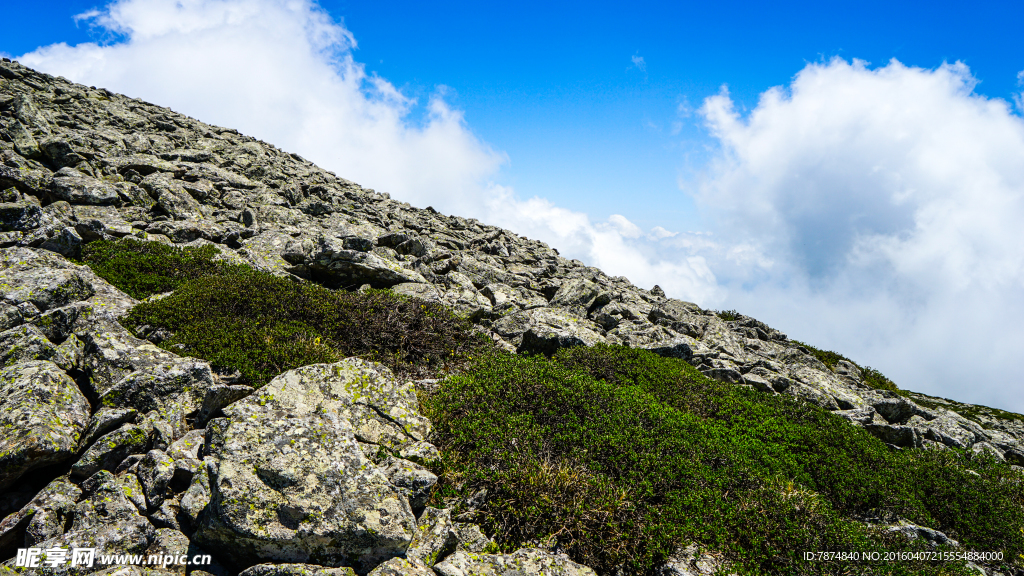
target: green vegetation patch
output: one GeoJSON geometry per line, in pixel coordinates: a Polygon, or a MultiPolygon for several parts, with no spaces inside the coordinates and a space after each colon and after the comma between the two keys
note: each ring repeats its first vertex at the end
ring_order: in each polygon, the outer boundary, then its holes
{"type": "Polygon", "coordinates": [[[227,273],[237,267],[213,260],[219,251],[212,245],[182,248],[151,241],[141,241],[129,238],[116,241],[98,240],[85,245],[82,251],[82,261],[101,277],[133,298],[143,299],[155,294],[173,291],[187,281],[206,276],[227,273]]]}
{"type": "Polygon", "coordinates": [[[710,380],[682,361],[622,347],[601,345],[562,351],[552,359],[493,353],[477,359],[465,373],[447,378],[439,391],[422,401],[435,426],[433,440],[443,451],[434,503],[462,502],[460,510],[498,537],[502,549],[511,550],[540,538],[554,537],[571,558],[608,574],[620,566],[633,573],[649,573],[680,545],[693,542],[722,554],[748,574],[966,574],[956,563],[920,562],[819,563],[803,561],[802,551],[920,551],[925,545],[857,520],[867,518],[901,518],[944,531],[969,550],[1002,550],[1009,559],[1024,551],[1024,490],[1020,475],[1002,463],[953,451],[892,451],[877,439],[829,412],[785,396],[771,396],[710,380]],[[486,490],[485,502],[474,510],[463,503],[486,490]]]}
{"type": "Polygon", "coordinates": [[[491,347],[487,338],[472,331],[472,323],[438,304],[397,295],[385,289],[361,293],[334,291],[312,283],[291,281],[244,266],[214,262],[215,247],[180,249],[153,242],[119,241],[88,244],[85,261],[110,283],[136,297],[173,290],[169,296],[137,305],[121,322],[140,338],[163,333],[158,345],[174,353],[206,359],[216,367],[238,370],[243,382],[259,386],[287,370],[314,363],[333,362],[353,355],[384,363],[401,377],[430,377],[459,366],[476,351],[491,347]]]}

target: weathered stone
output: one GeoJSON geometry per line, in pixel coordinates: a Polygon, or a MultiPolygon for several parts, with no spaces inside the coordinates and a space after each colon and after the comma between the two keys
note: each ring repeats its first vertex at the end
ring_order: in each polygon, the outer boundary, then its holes
{"type": "Polygon", "coordinates": [[[526,312],[531,321],[528,329],[523,333],[520,350],[528,352],[552,354],[559,349],[581,345],[590,346],[603,340],[596,327],[591,321],[579,318],[559,309],[540,308],[526,312]]]}
{"type": "Polygon", "coordinates": [[[174,461],[186,459],[198,459],[201,457],[199,453],[205,441],[205,430],[191,430],[182,437],[171,444],[168,448],[167,453],[174,461]]]}
{"type": "Polygon", "coordinates": [[[15,549],[24,546],[31,546],[62,534],[65,526],[73,517],[76,503],[82,491],[65,477],[60,477],[50,483],[18,511],[0,521],[0,553],[5,557],[12,555],[15,549]]]}
{"type": "Polygon", "coordinates": [[[720,574],[724,575],[723,569],[725,564],[721,556],[702,551],[695,545],[690,545],[679,549],[658,568],[657,572],[658,576],[712,576],[720,574]]]}
{"type": "Polygon", "coordinates": [[[484,552],[494,543],[483,532],[477,524],[457,522],[453,524],[453,531],[455,535],[457,550],[468,552],[484,552]]]}
{"type": "Polygon", "coordinates": [[[437,476],[422,466],[411,461],[399,458],[389,457],[381,466],[382,470],[392,484],[405,494],[411,507],[415,511],[424,507],[430,495],[431,490],[438,480],[437,476]]]}
{"type": "Polygon", "coordinates": [[[441,576],[525,576],[529,575],[546,576],[588,576],[597,574],[591,569],[571,561],[566,556],[538,549],[522,549],[508,555],[485,554],[477,554],[460,551],[456,552],[434,567],[434,571],[441,576]]]}
{"type": "Polygon", "coordinates": [[[0,370],[0,445],[0,491],[5,490],[27,472],[45,466],[64,463],[73,458],[81,435],[87,425],[90,408],[88,402],[73,380],[54,364],[47,361],[27,361],[0,370]]]}
{"type": "Polygon", "coordinates": [[[417,521],[417,528],[407,552],[407,557],[421,562],[430,567],[455,551],[459,542],[449,510],[426,507],[417,521]]]}
{"type": "Polygon", "coordinates": [[[204,463],[193,477],[189,487],[180,499],[180,505],[181,509],[190,519],[193,525],[197,523],[199,515],[206,507],[209,503],[210,499],[210,494],[209,475],[207,469],[204,463]]]}
{"type": "Polygon", "coordinates": [[[37,327],[31,324],[26,324],[0,333],[0,368],[23,362],[34,361],[54,361],[57,355],[56,347],[47,339],[37,327]]]}
{"type": "MultiPolygon", "coordinates": [[[[96,548],[96,556],[114,554],[144,554],[154,534],[154,529],[147,519],[139,514],[135,506],[126,498],[118,481],[110,472],[102,471],[82,483],[84,499],[75,505],[72,523],[67,531],[33,545],[42,548],[61,547],[65,548],[82,547],[96,548]]],[[[90,569],[74,568],[69,563],[53,569],[47,573],[62,575],[87,573],[90,569]]],[[[92,570],[104,568],[98,564],[92,570]]]]}
{"type": "Polygon", "coordinates": [[[201,206],[183,187],[180,182],[174,180],[166,173],[154,172],[143,179],[139,185],[156,201],[156,205],[166,214],[177,220],[195,219],[196,220],[204,218],[203,210],[201,206]]]}
{"type": "Polygon", "coordinates": [[[436,576],[436,574],[425,564],[413,559],[397,558],[392,558],[378,566],[369,573],[370,576],[436,576]]]}
{"type": "Polygon", "coordinates": [[[284,373],[250,396],[224,409],[227,418],[211,420],[207,431],[211,499],[195,537],[202,546],[224,550],[225,557],[240,568],[268,560],[317,563],[330,566],[351,565],[367,571],[384,560],[405,553],[416,526],[407,499],[361,452],[349,417],[356,406],[371,406],[387,398],[388,404],[382,407],[390,420],[409,423],[407,429],[418,430],[425,423],[412,406],[402,406],[402,388],[379,365],[357,360],[349,360],[330,365],[313,365],[284,373]]]}
{"type": "Polygon", "coordinates": [[[110,408],[102,407],[94,413],[90,419],[88,427],[82,437],[79,445],[81,450],[87,448],[98,438],[117,428],[126,423],[136,421],[138,417],[138,412],[133,408],[110,408]]]}
{"type": "Polygon", "coordinates": [[[405,268],[393,260],[386,259],[374,253],[349,249],[345,247],[344,239],[325,236],[320,238],[307,263],[312,272],[328,279],[331,284],[343,286],[358,286],[366,283],[377,288],[385,288],[404,283],[426,283],[425,279],[417,272],[405,268]]]}
{"type": "Polygon", "coordinates": [[[163,452],[159,450],[150,450],[139,464],[137,475],[145,494],[148,510],[151,512],[159,508],[166,498],[169,484],[174,475],[175,469],[173,460],[163,452]]]}
{"type": "Polygon", "coordinates": [[[947,546],[958,547],[959,543],[942,532],[929,528],[909,523],[903,523],[899,525],[890,527],[886,531],[900,533],[910,539],[920,539],[926,542],[930,546],[935,547],[945,545],[947,546]]]}
{"type": "Polygon", "coordinates": [[[241,572],[238,576],[355,576],[356,573],[351,568],[347,567],[333,568],[324,566],[309,564],[285,563],[287,564],[261,564],[253,566],[241,572]]]}
{"type": "Polygon", "coordinates": [[[109,184],[86,175],[71,167],[64,167],[56,172],[49,189],[55,197],[73,204],[102,205],[114,205],[120,202],[116,188],[109,184]]]}
{"type": "Polygon", "coordinates": [[[98,438],[71,468],[72,476],[79,478],[89,477],[101,470],[113,470],[129,455],[146,453],[151,445],[151,436],[146,430],[139,426],[130,424],[98,438]]]}
{"type": "Polygon", "coordinates": [[[175,560],[183,556],[190,558],[195,555],[190,553],[190,542],[187,536],[178,530],[166,528],[159,528],[154,531],[153,539],[146,551],[147,561],[150,556],[160,557],[162,562],[159,566],[175,574],[186,574],[186,565],[176,563],[175,560]],[[166,566],[162,561],[166,560],[166,566]]]}

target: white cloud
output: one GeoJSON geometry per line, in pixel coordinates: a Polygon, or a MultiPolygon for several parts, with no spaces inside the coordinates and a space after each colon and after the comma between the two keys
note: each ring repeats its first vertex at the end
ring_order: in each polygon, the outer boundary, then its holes
{"type": "MultiPolygon", "coordinates": [[[[613,216],[607,223],[593,223],[587,215],[566,210],[541,199],[522,200],[510,189],[494,183],[507,156],[490,148],[468,129],[461,113],[445,103],[443,86],[425,105],[425,120],[418,123],[411,119],[418,105],[385,79],[369,73],[352,55],[357,39],[312,0],[118,0],[79,16],[79,20],[97,28],[100,34],[117,40],[109,44],[50,45],[17,58],[24,64],[78,82],[103,87],[166,106],[206,122],[233,127],[305,157],[339,175],[421,207],[429,205],[446,212],[476,217],[549,242],[569,257],[579,258],[648,287],[659,283],[672,293],[700,301],[717,293],[714,278],[703,259],[690,253],[677,260],[674,254],[659,254],[646,245],[638,228],[622,216],[613,216]]],[[[645,61],[636,55],[633,62],[643,71],[645,61]]]]}
{"type": "Polygon", "coordinates": [[[18,58],[27,65],[83,83],[98,85],[163,105],[210,123],[233,127],[303,156],[348,178],[417,203],[438,202],[437,208],[460,212],[479,208],[478,191],[507,158],[479,141],[465,125],[461,112],[448,107],[440,91],[426,103],[426,119],[418,126],[408,119],[416,104],[386,80],[368,73],[351,55],[356,43],[351,33],[310,0],[120,0],[82,16],[90,24],[124,39],[112,44],[50,45],[18,58]]]}
{"type": "Polygon", "coordinates": [[[631,60],[634,66],[642,72],[646,73],[646,65],[645,61],[643,57],[638,55],[631,56],[631,60]]]}
{"type": "Polygon", "coordinates": [[[907,67],[895,61],[872,71],[864,62],[835,60],[809,65],[797,75],[789,87],[767,90],[749,116],[741,119],[726,93],[708,99],[701,110],[722,151],[696,196],[701,206],[717,218],[720,241],[731,245],[729,258],[738,257],[744,266],[712,259],[711,268],[730,289],[726,302],[796,335],[878,367],[901,385],[916,390],[1024,410],[1024,375],[1016,368],[1024,346],[1024,243],[1020,242],[1024,211],[1024,121],[1003,101],[974,94],[975,80],[963,63],[947,64],[933,70],[907,67]]]}

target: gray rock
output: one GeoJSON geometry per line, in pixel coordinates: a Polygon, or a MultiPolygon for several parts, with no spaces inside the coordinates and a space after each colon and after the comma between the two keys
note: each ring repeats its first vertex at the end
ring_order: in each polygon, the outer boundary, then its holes
{"type": "Polygon", "coordinates": [[[562,348],[577,346],[591,346],[603,340],[598,329],[592,322],[579,318],[559,309],[540,308],[525,312],[531,320],[529,327],[523,334],[520,350],[526,352],[551,354],[562,348]]]}
{"type": "Polygon", "coordinates": [[[546,576],[588,576],[596,574],[592,569],[569,560],[566,556],[538,549],[522,549],[506,555],[486,554],[475,554],[462,551],[456,552],[434,567],[434,571],[441,576],[468,576],[472,575],[489,576],[525,576],[529,575],[546,576]]]}
{"type": "Polygon", "coordinates": [[[150,450],[140,462],[137,471],[138,478],[143,488],[147,504],[147,508],[151,512],[159,508],[166,498],[169,485],[175,473],[174,461],[161,450],[150,450]]]}
{"type": "Polygon", "coordinates": [[[133,408],[110,408],[102,407],[94,413],[90,419],[88,427],[82,437],[79,445],[81,449],[87,449],[98,438],[104,435],[126,423],[136,421],[138,417],[138,412],[133,408]]]}
{"type": "Polygon", "coordinates": [[[22,362],[35,361],[54,361],[57,355],[56,348],[35,325],[27,324],[0,333],[0,367],[5,367],[22,362]]]}
{"type": "Polygon", "coordinates": [[[910,426],[906,426],[883,424],[872,424],[874,423],[863,426],[866,430],[888,444],[901,447],[918,448],[923,447],[922,437],[919,430],[910,426]]]}
{"type": "MultiPolygon", "coordinates": [[[[102,471],[87,479],[82,485],[84,498],[74,506],[73,520],[67,531],[34,545],[43,548],[58,547],[71,548],[76,546],[97,548],[96,555],[113,554],[144,554],[154,535],[154,529],[147,519],[139,514],[135,506],[126,498],[118,481],[110,472],[102,471]]],[[[73,567],[69,564],[53,569],[51,573],[60,575],[79,574],[103,568],[98,564],[91,569],[73,567]]]]}
{"type": "Polygon", "coordinates": [[[18,547],[31,546],[62,534],[65,526],[73,517],[76,503],[82,491],[65,477],[60,477],[50,483],[18,511],[9,515],[0,522],[0,555],[9,556],[18,547]]]}
{"type": "Polygon", "coordinates": [[[186,459],[197,459],[201,458],[199,453],[205,441],[205,430],[191,430],[182,437],[171,444],[167,450],[167,454],[175,461],[186,459]]]}
{"type": "Polygon", "coordinates": [[[703,356],[710,352],[709,348],[699,341],[689,336],[683,335],[679,337],[671,340],[657,342],[641,346],[645,349],[662,356],[673,358],[678,358],[689,362],[695,358],[703,356]]]}
{"type": "Polygon", "coordinates": [[[158,208],[166,214],[176,220],[197,220],[204,219],[203,208],[184,188],[179,181],[173,180],[168,174],[160,172],[154,172],[143,179],[139,185],[154,199],[158,208]]]}
{"type": "Polygon", "coordinates": [[[129,455],[146,453],[151,445],[151,434],[141,427],[129,424],[101,437],[93,443],[72,467],[71,474],[77,478],[83,478],[91,476],[101,470],[113,470],[129,455]]]}
{"type": "Polygon", "coordinates": [[[671,556],[657,570],[658,576],[711,576],[723,573],[724,563],[720,556],[701,551],[696,545],[690,545],[679,549],[671,556]]]}
{"type": "Polygon", "coordinates": [[[427,565],[413,559],[396,558],[392,558],[373,569],[369,574],[371,576],[437,576],[427,565]]]}
{"type": "Polygon", "coordinates": [[[453,526],[453,531],[457,542],[456,546],[458,551],[471,552],[477,553],[486,551],[493,543],[491,539],[486,536],[478,525],[470,523],[455,522],[453,526]]]}
{"type": "MultiPolygon", "coordinates": [[[[146,551],[146,557],[155,556],[176,558],[183,556],[191,557],[195,555],[190,553],[190,542],[187,536],[178,530],[166,528],[159,528],[154,531],[153,539],[146,551]]],[[[167,566],[159,565],[173,574],[185,574],[187,566],[175,563],[169,558],[167,566]]]]}
{"type": "Polygon", "coordinates": [[[224,407],[249,395],[253,392],[254,388],[244,385],[236,385],[212,384],[207,390],[203,400],[201,408],[197,417],[197,425],[203,425],[224,407]]]}
{"type": "Polygon", "coordinates": [[[334,568],[316,565],[291,563],[292,564],[261,564],[253,566],[241,572],[238,576],[355,576],[355,572],[350,567],[344,567],[334,568]]]}
{"type": "Polygon", "coordinates": [[[56,172],[50,186],[50,191],[54,197],[72,204],[99,205],[114,205],[119,203],[120,199],[116,187],[86,175],[71,167],[64,167],[56,172]]]}
{"type": "Polygon", "coordinates": [[[377,288],[385,288],[404,283],[427,283],[424,277],[417,272],[405,268],[393,260],[384,258],[374,253],[345,248],[344,239],[325,236],[320,238],[307,263],[313,272],[329,279],[330,283],[342,286],[358,286],[366,283],[377,288]]]}
{"type": "Polygon", "coordinates": [[[145,491],[135,472],[126,472],[117,476],[118,482],[126,498],[133,503],[138,511],[144,515],[148,512],[148,508],[146,500],[145,491]]]}
{"type": "Polygon", "coordinates": [[[401,458],[389,457],[381,466],[382,470],[392,484],[404,493],[414,511],[421,509],[425,506],[430,496],[430,491],[437,482],[438,477],[419,464],[401,458]]]}
{"type": "Polygon", "coordinates": [[[457,534],[448,509],[441,509],[426,507],[417,521],[416,531],[411,542],[406,554],[407,558],[419,561],[429,567],[442,560],[455,551],[459,543],[457,534]]]}
{"type": "Polygon", "coordinates": [[[910,539],[922,539],[930,546],[934,547],[944,545],[958,547],[959,543],[942,532],[929,528],[910,523],[901,523],[903,524],[889,527],[887,531],[902,534],[910,539]]]}
{"type": "MultiPolygon", "coordinates": [[[[313,562],[325,565],[353,565],[365,572],[386,559],[405,553],[415,531],[415,520],[406,498],[360,450],[350,418],[355,407],[393,397],[402,387],[385,377],[386,368],[356,359],[329,365],[307,366],[281,375],[250,396],[224,409],[227,418],[211,420],[208,429],[209,470],[211,499],[194,539],[202,546],[221,550],[234,565],[244,567],[271,560],[286,562],[313,562]]],[[[422,424],[422,418],[397,402],[389,402],[387,414],[392,421],[422,424]]]]}
{"type": "Polygon", "coordinates": [[[197,523],[200,514],[210,502],[210,492],[209,475],[205,464],[201,466],[193,477],[188,489],[181,497],[179,504],[182,512],[186,514],[190,519],[193,526],[197,523]]]}
{"type": "Polygon", "coordinates": [[[0,370],[0,429],[3,433],[0,437],[0,490],[5,490],[27,472],[45,466],[65,463],[74,457],[80,437],[87,425],[90,407],[85,397],[74,382],[53,363],[46,361],[27,361],[0,370]]]}

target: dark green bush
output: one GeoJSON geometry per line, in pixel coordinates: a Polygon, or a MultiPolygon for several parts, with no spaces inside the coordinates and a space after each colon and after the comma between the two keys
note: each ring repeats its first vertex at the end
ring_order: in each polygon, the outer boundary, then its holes
{"type": "Polygon", "coordinates": [[[212,261],[218,250],[213,246],[181,248],[156,242],[148,242],[125,238],[118,241],[98,240],[85,245],[82,251],[82,260],[100,276],[133,298],[143,299],[154,294],[172,291],[188,280],[225,272],[234,266],[212,261]]]}
{"type": "Polygon", "coordinates": [[[360,356],[383,363],[402,376],[430,376],[456,365],[475,350],[488,346],[486,340],[471,331],[472,324],[439,305],[399,296],[383,289],[359,293],[333,291],[312,283],[299,283],[250,269],[238,268],[222,274],[190,280],[177,288],[169,297],[136,306],[122,322],[138,334],[161,328],[174,335],[159,344],[170,351],[206,359],[216,366],[238,369],[245,381],[259,386],[283,371],[313,363],[335,361],[348,356],[360,356]]]}
{"type": "Polygon", "coordinates": [[[714,313],[721,319],[725,321],[732,321],[740,319],[743,316],[735,310],[721,310],[714,313]]]}
{"type": "Polygon", "coordinates": [[[552,534],[572,558],[608,574],[621,564],[634,573],[649,572],[681,543],[694,542],[720,552],[753,574],[923,574],[960,573],[952,563],[815,563],[802,560],[802,551],[914,551],[923,544],[877,532],[854,517],[900,517],[945,531],[971,550],[1003,550],[1009,558],[1024,550],[1024,539],[1017,531],[1024,523],[1024,489],[1007,465],[987,460],[971,460],[961,452],[892,451],[880,441],[835,415],[785,396],[774,397],[709,380],[681,361],[620,347],[598,346],[565,350],[552,359],[494,354],[478,360],[465,374],[450,377],[436,394],[424,400],[424,409],[436,426],[434,439],[444,454],[435,502],[462,500],[486,488],[488,500],[471,515],[496,535],[506,550],[552,534]],[[980,477],[966,472],[968,464],[980,477]]]}

